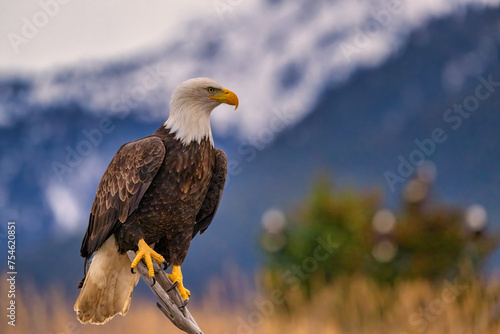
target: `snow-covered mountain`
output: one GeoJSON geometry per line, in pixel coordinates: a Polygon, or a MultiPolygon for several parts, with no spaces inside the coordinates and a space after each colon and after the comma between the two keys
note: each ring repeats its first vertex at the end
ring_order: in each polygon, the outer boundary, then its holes
{"type": "Polygon", "coordinates": [[[181,25],[159,45],[105,61],[76,63],[72,66],[21,77],[5,77],[1,79],[3,92],[0,96],[0,126],[4,127],[33,113],[35,107],[47,110],[53,106],[75,103],[87,111],[102,115],[129,112],[145,119],[160,121],[167,116],[169,94],[178,83],[193,76],[208,76],[216,79],[240,95],[241,111],[237,113],[216,112],[213,116],[213,123],[219,133],[237,132],[241,135],[255,134],[268,123],[275,108],[285,108],[296,117],[295,123],[309,113],[326,85],[343,83],[358,68],[378,66],[403,45],[412,31],[423,26],[431,19],[451,14],[463,16],[467,9],[496,7],[500,0],[462,0],[458,1],[440,0],[415,1],[397,0],[356,1],[346,0],[321,0],[289,2],[261,0],[253,3],[215,1],[213,11],[201,17],[196,17],[181,25]],[[22,95],[15,95],[15,89],[21,89],[22,95]],[[16,81],[26,87],[15,86],[16,81]]]}

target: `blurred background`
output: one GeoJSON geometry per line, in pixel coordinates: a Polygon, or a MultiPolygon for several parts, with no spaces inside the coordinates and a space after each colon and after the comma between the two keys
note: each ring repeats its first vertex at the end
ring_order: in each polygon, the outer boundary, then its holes
{"type": "Polygon", "coordinates": [[[18,328],[7,330],[22,333],[78,333],[131,332],[135,330],[176,331],[155,307],[152,293],[140,282],[128,315],[102,327],[80,326],[72,310],[84,266],[79,251],[97,186],[110,160],[122,144],[153,133],[167,119],[170,94],[179,83],[191,77],[209,76],[236,93],[241,101],[237,112],[224,105],[212,112],[212,125],[216,146],[225,150],[229,161],[228,179],[219,212],[207,232],[193,241],[183,269],[186,285],[192,292],[190,307],[205,332],[236,333],[436,333],[499,333],[498,251],[500,168],[499,132],[500,126],[500,0],[444,0],[379,0],[249,1],[240,0],[119,2],[51,0],[11,2],[1,0],[0,28],[0,122],[0,242],[6,250],[7,221],[16,221],[19,298],[18,328]],[[146,315],[149,324],[138,325],[146,315]]]}

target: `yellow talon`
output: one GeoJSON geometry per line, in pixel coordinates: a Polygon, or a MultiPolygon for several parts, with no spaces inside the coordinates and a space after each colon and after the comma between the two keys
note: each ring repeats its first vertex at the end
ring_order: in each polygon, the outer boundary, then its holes
{"type": "Polygon", "coordinates": [[[150,277],[154,277],[154,271],[152,259],[153,258],[160,264],[165,261],[163,257],[152,249],[144,240],[145,239],[140,239],[138,243],[138,251],[136,252],[136,256],[131,264],[131,268],[135,268],[141,259],[144,258],[148,269],[148,273],[150,277]]]}
{"type": "Polygon", "coordinates": [[[183,282],[183,278],[180,266],[173,266],[172,269],[172,274],[167,274],[167,275],[172,282],[173,283],[178,282],[177,288],[183,300],[185,300],[189,299],[190,295],[190,291],[184,287],[183,282]]]}

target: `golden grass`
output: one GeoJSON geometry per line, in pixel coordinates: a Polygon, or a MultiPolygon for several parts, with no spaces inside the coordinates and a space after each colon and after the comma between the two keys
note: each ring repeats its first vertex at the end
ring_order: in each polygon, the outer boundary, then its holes
{"type": "MultiPolygon", "coordinates": [[[[280,313],[267,296],[250,296],[246,306],[232,307],[224,303],[220,297],[221,287],[210,289],[212,295],[203,297],[198,302],[195,295],[190,305],[190,310],[205,333],[229,334],[264,334],[285,333],[298,334],[313,333],[322,334],[351,333],[362,334],[366,333],[401,334],[426,333],[431,334],[479,334],[500,333],[499,315],[500,285],[497,281],[483,282],[479,280],[460,281],[452,288],[453,283],[436,286],[424,281],[398,283],[394,288],[381,288],[368,279],[358,277],[338,281],[332,286],[322,288],[320,293],[309,303],[303,302],[298,296],[294,297],[294,306],[291,315],[280,313]]],[[[21,287],[16,297],[17,322],[15,328],[7,325],[5,302],[7,285],[4,276],[1,282],[2,320],[0,324],[0,333],[39,334],[63,334],[132,333],[136,334],[171,333],[180,333],[155,306],[153,302],[135,297],[126,317],[117,316],[104,326],[82,325],[77,321],[73,309],[73,301],[57,292],[55,288],[42,293],[30,287],[21,287]]]]}

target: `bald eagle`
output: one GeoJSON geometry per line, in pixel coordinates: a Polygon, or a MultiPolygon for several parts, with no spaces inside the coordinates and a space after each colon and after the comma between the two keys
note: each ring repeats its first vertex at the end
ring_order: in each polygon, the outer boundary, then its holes
{"type": "Polygon", "coordinates": [[[227,160],[224,151],[215,148],[210,125],[210,115],[213,109],[223,103],[238,106],[238,97],[210,78],[194,78],[181,83],[172,93],[169,118],[154,134],[123,145],[115,155],[100,181],[90,215],[88,227],[81,246],[81,256],[85,258],[85,276],[80,285],[81,290],[74,307],[79,321],[83,323],[104,324],[117,314],[125,315],[129,308],[133,289],[139,278],[133,270],[141,259],[145,260],[150,276],[154,276],[153,260],[172,266],[172,273],[168,274],[172,282],[178,282],[177,287],[183,300],[189,299],[190,291],[184,287],[181,266],[186,256],[192,239],[207,229],[215,215],[223,192],[227,169],[227,160]],[[136,256],[132,264],[125,253],[130,250],[136,251],[136,256]]]}

